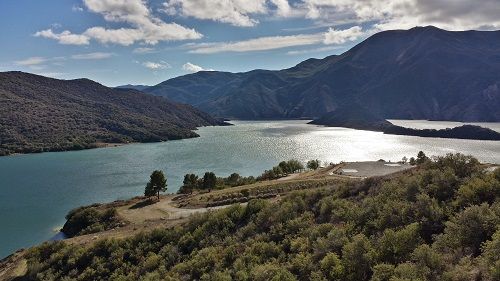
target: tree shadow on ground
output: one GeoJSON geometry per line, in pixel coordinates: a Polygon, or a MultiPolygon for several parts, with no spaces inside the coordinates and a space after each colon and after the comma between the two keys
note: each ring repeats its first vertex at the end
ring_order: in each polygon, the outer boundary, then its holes
{"type": "Polygon", "coordinates": [[[145,207],[153,204],[159,201],[152,199],[146,199],[141,201],[140,201],[133,205],[128,208],[131,209],[137,209],[145,207]]]}

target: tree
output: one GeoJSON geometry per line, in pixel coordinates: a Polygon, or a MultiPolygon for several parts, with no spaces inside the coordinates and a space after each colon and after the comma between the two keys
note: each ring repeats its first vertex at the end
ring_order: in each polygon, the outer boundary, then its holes
{"type": "Polygon", "coordinates": [[[361,280],[367,280],[371,273],[371,267],[373,263],[375,256],[375,252],[368,238],[362,234],[357,234],[359,235],[354,236],[351,242],[345,245],[342,250],[342,262],[346,271],[346,275],[344,280],[350,280],[354,281],[361,280]]]}
{"type": "Polygon", "coordinates": [[[424,163],[429,159],[425,154],[423,151],[419,151],[418,156],[417,154],[416,164],[419,165],[423,164],[424,163]]]}
{"type": "Polygon", "coordinates": [[[404,155],[401,162],[404,164],[406,164],[408,160],[409,159],[405,156],[404,155]]]}
{"type": "Polygon", "coordinates": [[[310,170],[315,170],[319,168],[320,164],[320,160],[316,159],[317,160],[311,160],[307,162],[307,168],[312,169],[310,170]]]}
{"type": "Polygon", "coordinates": [[[416,161],[414,157],[411,157],[409,160],[409,164],[413,166],[417,165],[416,164],[416,161]]]}
{"type": "Polygon", "coordinates": [[[282,172],[286,174],[291,173],[290,166],[289,168],[288,162],[284,161],[280,162],[278,166],[276,166],[280,168],[282,172]]]}
{"type": "Polygon", "coordinates": [[[284,172],[281,167],[277,166],[275,167],[273,167],[272,172],[274,176],[272,177],[274,178],[278,178],[283,176],[284,172]]]}
{"type": "Polygon", "coordinates": [[[304,166],[303,165],[300,161],[293,159],[291,161],[290,159],[287,163],[291,173],[299,172],[300,171],[304,170],[304,166]]]}
{"type": "Polygon", "coordinates": [[[328,253],[320,262],[320,267],[322,271],[329,281],[330,280],[341,280],[343,279],[344,269],[341,261],[337,254],[333,253],[328,253]]]}
{"type": "Polygon", "coordinates": [[[232,173],[227,179],[227,183],[231,186],[237,186],[239,181],[240,181],[241,177],[238,173],[232,173]]]}
{"type": "Polygon", "coordinates": [[[167,189],[167,180],[163,172],[159,170],[155,170],[150,176],[150,180],[147,184],[145,190],[145,196],[150,197],[157,195],[158,201],[160,198],[160,192],[165,192],[167,189]]]}
{"type": "Polygon", "coordinates": [[[208,189],[209,191],[214,188],[215,188],[217,180],[216,175],[212,172],[207,172],[204,174],[203,181],[203,189],[208,189]]]}
{"type": "Polygon", "coordinates": [[[186,174],[183,181],[183,185],[179,191],[179,193],[187,194],[188,193],[192,193],[193,190],[197,188],[198,182],[198,176],[194,174],[186,174]]]}

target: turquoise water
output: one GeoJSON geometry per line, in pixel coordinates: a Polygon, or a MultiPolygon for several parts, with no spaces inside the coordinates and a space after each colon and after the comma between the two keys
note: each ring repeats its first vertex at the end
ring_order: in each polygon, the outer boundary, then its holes
{"type": "MultiPolygon", "coordinates": [[[[384,135],[380,133],[340,128],[328,128],[304,124],[308,121],[237,121],[235,126],[199,128],[200,138],[151,144],[136,144],[119,147],[70,152],[49,153],[0,157],[0,258],[19,248],[32,246],[48,239],[55,234],[53,230],[65,223],[64,215],[72,208],[96,202],[105,202],[141,195],[150,173],[156,169],[164,170],[168,178],[168,192],[174,192],[179,188],[184,174],[214,171],[217,175],[226,176],[235,171],[245,176],[257,175],[280,161],[293,158],[303,161],[316,158],[327,162],[374,160],[382,158],[386,160],[398,160],[405,156],[413,156],[421,149],[430,155],[435,155],[458,151],[474,155],[483,161],[500,163],[500,142],[439,139],[384,135]]],[[[428,122],[429,127],[438,123],[428,122]]],[[[492,127],[499,128],[496,122],[492,127]]]]}

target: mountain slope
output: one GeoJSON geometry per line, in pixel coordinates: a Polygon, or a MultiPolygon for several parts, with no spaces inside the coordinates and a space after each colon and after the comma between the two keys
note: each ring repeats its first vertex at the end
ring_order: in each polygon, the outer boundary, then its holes
{"type": "Polygon", "coordinates": [[[122,90],[112,89],[86,79],[65,81],[19,72],[0,73],[0,149],[1,155],[19,152],[21,153],[78,149],[95,147],[100,143],[150,142],[193,137],[198,135],[192,131],[198,126],[215,125],[220,123],[208,115],[187,105],[175,103],[163,98],[146,94],[133,90],[122,90]]]}
{"type": "Polygon", "coordinates": [[[500,31],[475,31],[453,32],[431,27],[419,27],[408,30],[396,30],[377,33],[343,54],[322,59],[310,59],[292,68],[279,71],[257,70],[245,73],[238,73],[202,72],[168,80],[144,91],[188,103],[219,117],[248,119],[271,118],[317,118],[342,106],[348,106],[353,103],[363,105],[375,114],[384,118],[403,119],[421,119],[467,121],[500,121],[500,31]]]}

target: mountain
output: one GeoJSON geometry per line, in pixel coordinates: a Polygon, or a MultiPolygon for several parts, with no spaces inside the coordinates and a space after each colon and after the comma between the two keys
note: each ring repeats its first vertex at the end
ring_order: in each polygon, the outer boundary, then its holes
{"type": "Polygon", "coordinates": [[[335,110],[324,115],[320,118],[313,120],[308,124],[322,125],[332,127],[344,127],[362,130],[378,131],[387,134],[425,137],[444,138],[469,139],[480,140],[500,140],[500,133],[488,128],[472,125],[464,125],[457,127],[437,130],[433,129],[420,129],[408,128],[395,125],[383,118],[375,114],[361,105],[355,104],[348,104],[350,105],[341,106],[335,110]]]}
{"type": "Polygon", "coordinates": [[[60,80],[19,72],[0,72],[0,104],[2,109],[0,113],[0,155],[15,153],[23,153],[91,148],[106,143],[151,142],[193,137],[198,135],[192,131],[198,126],[219,125],[219,121],[191,106],[172,102],[167,99],[150,95],[134,90],[122,90],[109,88],[87,79],[67,80],[60,80]]]}
{"type": "Polygon", "coordinates": [[[489,128],[485,128],[480,126],[472,125],[463,125],[458,127],[442,129],[438,130],[434,129],[415,129],[392,125],[393,126],[386,126],[381,130],[386,134],[402,135],[413,136],[425,137],[442,138],[469,139],[480,140],[489,140],[500,141],[500,133],[489,128]]]}
{"type": "Polygon", "coordinates": [[[324,115],[323,117],[313,120],[308,124],[322,125],[332,127],[344,127],[362,130],[366,130],[382,132],[386,134],[424,137],[443,138],[468,139],[479,140],[491,140],[500,141],[500,133],[491,129],[473,125],[463,125],[458,127],[442,129],[420,129],[408,128],[395,125],[388,121],[372,113],[361,106],[344,106],[324,115]]]}
{"type": "Polygon", "coordinates": [[[372,113],[361,106],[348,106],[340,107],[332,112],[328,113],[317,119],[310,122],[310,124],[323,125],[333,127],[344,127],[362,130],[382,131],[388,127],[394,126],[393,124],[383,118],[372,113]]]}
{"type": "Polygon", "coordinates": [[[171,79],[143,91],[191,104],[218,117],[246,119],[281,118],[318,118],[341,107],[360,104],[366,107],[375,115],[388,119],[419,119],[465,121],[500,121],[500,31],[471,31],[451,32],[430,26],[401,30],[386,31],[375,34],[343,54],[322,59],[310,59],[288,69],[277,71],[256,70],[244,73],[201,72],[171,79]]]}
{"type": "Polygon", "coordinates": [[[131,89],[141,91],[145,90],[147,88],[151,86],[145,85],[138,85],[126,84],[128,85],[123,85],[115,87],[115,89],[131,89]]]}

